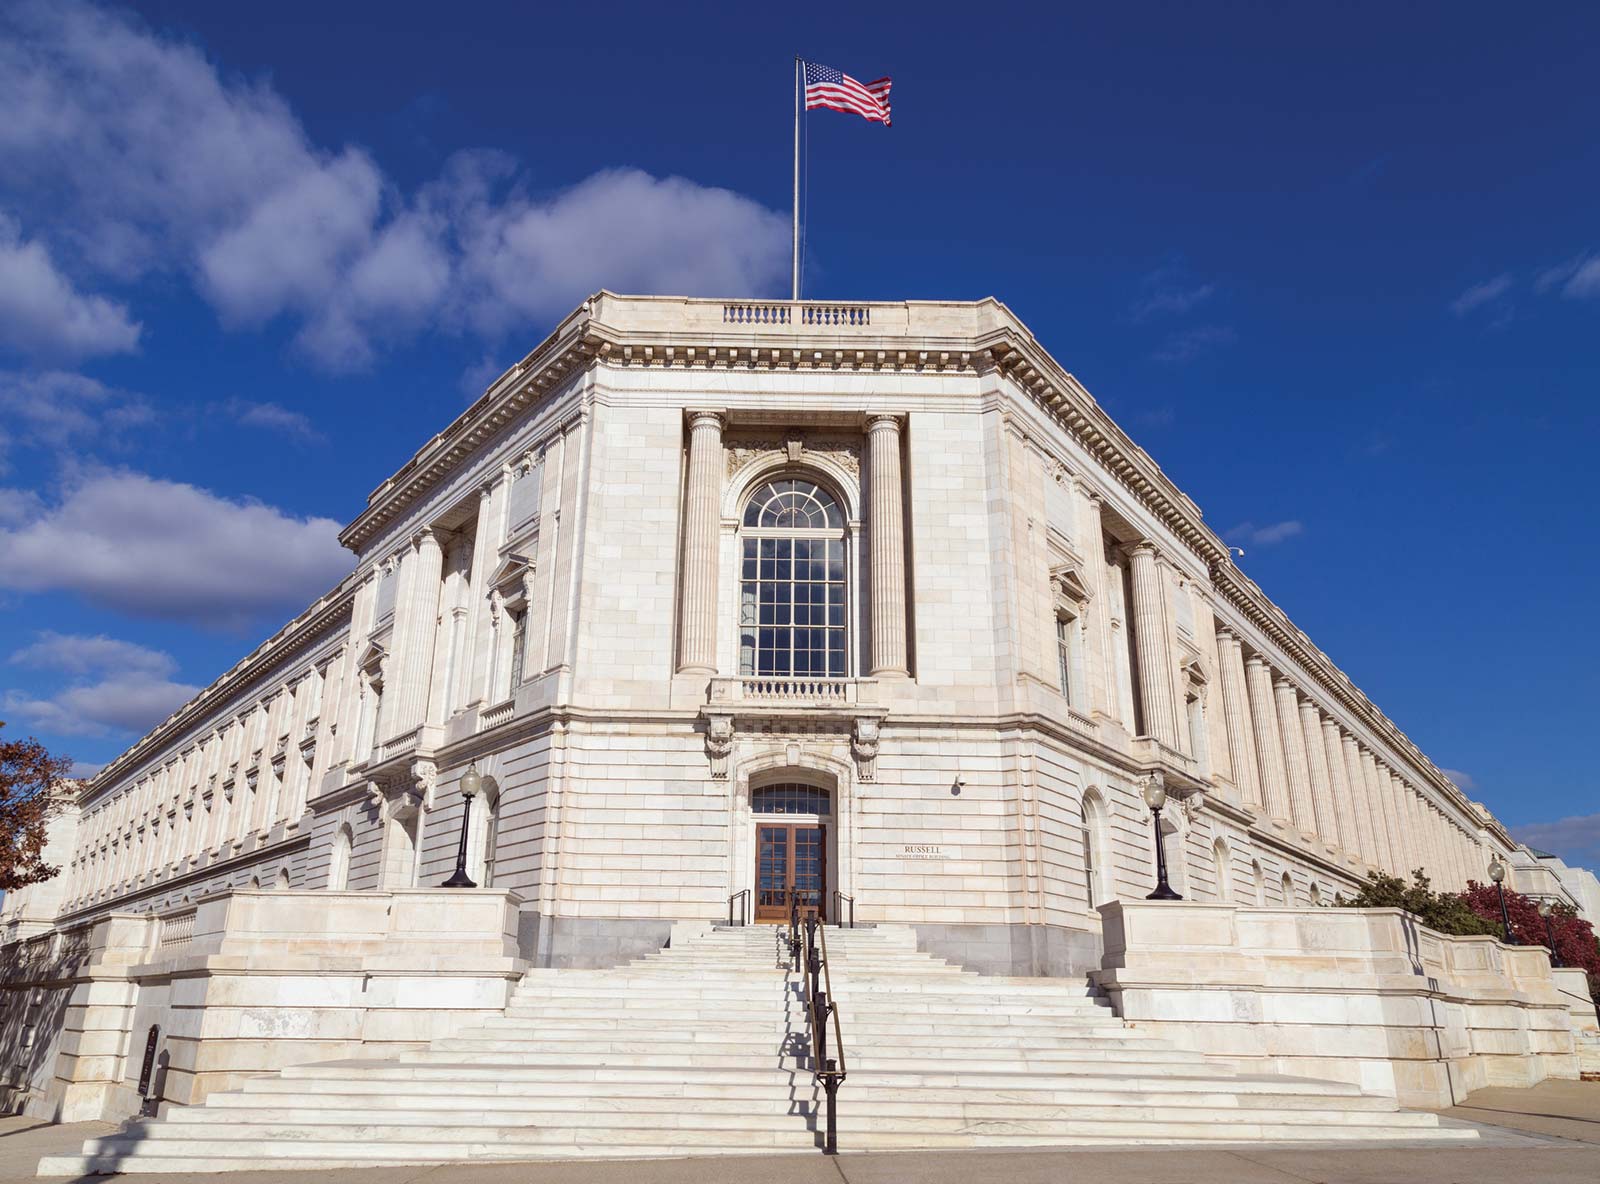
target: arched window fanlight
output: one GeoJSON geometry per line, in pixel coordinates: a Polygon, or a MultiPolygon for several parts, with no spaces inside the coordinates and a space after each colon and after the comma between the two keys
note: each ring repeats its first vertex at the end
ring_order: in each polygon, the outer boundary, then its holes
{"type": "Polygon", "coordinates": [[[801,479],[782,479],[764,483],[753,494],[745,511],[743,525],[749,527],[807,530],[836,530],[842,528],[843,522],[837,503],[828,493],[815,484],[801,479]]]}

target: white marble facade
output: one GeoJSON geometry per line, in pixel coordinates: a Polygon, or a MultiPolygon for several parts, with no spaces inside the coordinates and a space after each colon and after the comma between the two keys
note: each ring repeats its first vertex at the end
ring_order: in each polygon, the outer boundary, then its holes
{"type": "Polygon", "coordinates": [[[470,762],[499,785],[473,802],[469,866],[477,881],[521,896],[520,953],[534,964],[604,964],[662,942],[672,921],[717,918],[756,877],[755,791],[782,783],[825,791],[825,893],[853,896],[858,917],[916,925],[925,943],[984,969],[1073,974],[1099,966],[1099,903],[1143,897],[1152,887],[1152,827],[1139,790],[1158,775],[1175,801],[1162,815],[1176,888],[1197,901],[1306,905],[1347,892],[1371,870],[1425,867],[1437,886],[1457,888],[1514,845],[1242,572],[1197,508],[1000,303],[761,304],[598,294],[376,489],[342,537],[355,556],[352,574],[82,787],[69,862],[49,910],[65,925],[113,911],[163,911],[225,888],[390,889],[437,886],[453,870],[462,806],[456,783],[470,762]],[[816,627],[780,636],[741,623],[760,613],[762,539],[812,559],[782,595],[813,597],[816,627]],[[830,506],[758,520],[748,507],[778,489],[830,506]]]}

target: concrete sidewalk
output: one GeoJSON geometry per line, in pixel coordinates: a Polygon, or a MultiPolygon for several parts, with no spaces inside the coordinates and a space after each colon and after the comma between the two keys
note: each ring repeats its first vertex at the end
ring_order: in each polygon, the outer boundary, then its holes
{"type": "MultiPolygon", "coordinates": [[[[403,1169],[381,1168],[304,1173],[267,1171],[228,1174],[240,1184],[706,1184],[905,1184],[1189,1184],[1474,1184],[1499,1179],[1541,1184],[1591,1184],[1600,1179],[1600,1083],[1550,1081],[1529,1089],[1484,1089],[1441,1116],[1484,1126],[1485,1145],[1473,1148],[1269,1148],[1161,1150],[1075,1148],[1051,1151],[957,1151],[787,1156],[611,1162],[455,1165],[403,1169]]],[[[76,1152],[84,1139],[116,1129],[108,1124],[92,1123],[58,1126],[20,1118],[0,1118],[0,1184],[33,1181],[40,1156],[76,1152]]],[[[152,1175],[129,1178],[178,1184],[225,1178],[213,1174],[152,1175]]]]}

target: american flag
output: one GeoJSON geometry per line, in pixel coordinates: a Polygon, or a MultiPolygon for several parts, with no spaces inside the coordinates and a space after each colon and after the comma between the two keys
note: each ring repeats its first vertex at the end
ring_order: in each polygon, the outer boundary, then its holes
{"type": "Polygon", "coordinates": [[[804,70],[806,109],[824,108],[844,113],[858,114],[868,120],[882,122],[886,127],[891,125],[890,91],[891,79],[886,77],[864,84],[836,69],[805,61],[804,70]]]}

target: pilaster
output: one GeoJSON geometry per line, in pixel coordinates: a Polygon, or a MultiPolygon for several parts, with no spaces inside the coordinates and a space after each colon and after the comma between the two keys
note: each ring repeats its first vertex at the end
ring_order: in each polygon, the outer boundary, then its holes
{"type": "Polygon", "coordinates": [[[716,674],[716,624],[720,506],[724,471],[723,436],[726,421],[721,414],[710,411],[689,412],[689,450],[686,481],[679,671],[707,675],[716,674]]]}
{"type": "Polygon", "coordinates": [[[1187,750],[1187,745],[1179,745],[1172,681],[1172,662],[1165,607],[1166,587],[1154,543],[1145,540],[1129,549],[1132,579],[1135,640],[1139,668],[1137,677],[1145,732],[1171,748],[1187,750]]]}

